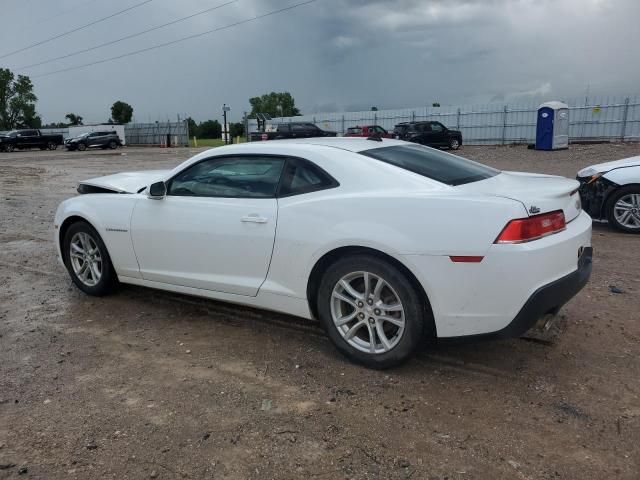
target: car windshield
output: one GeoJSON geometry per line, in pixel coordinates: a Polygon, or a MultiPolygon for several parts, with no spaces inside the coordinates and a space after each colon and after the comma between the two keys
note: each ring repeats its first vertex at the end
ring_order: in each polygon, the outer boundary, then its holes
{"type": "Polygon", "coordinates": [[[12,137],[16,137],[18,133],[18,131],[14,130],[9,132],[5,135],[12,137]]]}
{"type": "Polygon", "coordinates": [[[373,149],[360,152],[361,154],[410,171],[445,184],[453,186],[466,184],[490,178],[500,173],[500,171],[458,156],[420,145],[400,145],[373,149]]]}

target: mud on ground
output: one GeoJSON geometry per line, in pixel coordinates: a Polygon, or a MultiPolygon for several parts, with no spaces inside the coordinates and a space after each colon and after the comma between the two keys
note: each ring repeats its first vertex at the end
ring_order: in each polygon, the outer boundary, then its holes
{"type": "MultiPolygon", "coordinates": [[[[601,225],[594,226],[594,268],[591,283],[562,310],[561,334],[549,345],[520,339],[460,345],[441,345],[422,352],[404,367],[384,372],[366,370],[343,360],[313,323],[284,316],[140,288],[123,287],[113,296],[95,299],[79,293],[56,260],[52,240],[52,217],[58,202],[74,194],[77,180],[120,171],[171,167],[195,151],[128,148],[117,152],[17,152],[0,156],[0,478],[69,479],[117,478],[204,479],[314,479],[640,479],[640,237],[621,234],[601,225]],[[612,294],[610,286],[619,287],[624,293],[612,294]]],[[[588,164],[640,154],[640,144],[576,146],[562,152],[534,152],[522,147],[463,147],[460,154],[503,169],[534,171],[572,176],[588,164]]]]}

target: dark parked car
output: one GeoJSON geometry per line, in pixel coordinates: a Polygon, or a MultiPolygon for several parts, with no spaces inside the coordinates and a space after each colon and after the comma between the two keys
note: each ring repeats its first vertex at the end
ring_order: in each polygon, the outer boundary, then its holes
{"type": "Polygon", "coordinates": [[[65,140],[65,147],[70,151],[75,150],[84,151],[88,148],[98,148],[107,149],[105,148],[115,149],[123,145],[116,131],[98,131],[96,132],[89,132],[82,134],[77,137],[65,140]]]}
{"type": "Polygon", "coordinates": [[[360,126],[352,127],[348,128],[344,136],[349,137],[369,137],[374,135],[378,135],[382,138],[392,138],[392,135],[386,130],[380,126],[376,125],[366,125],[364,126],[360,126]]]}
{"type": "Polygon", "coordinates": [[[406,122],[396,125],[394,129],[394,136],[399,139],[434,147],[447,147],[456,151],[462,144],[462,136],[460,131],[449,129],[441,123],[436,121],[422,121],[420,122],[406,122]]]}
{"type": "Polygon", "coordinates": [[[251,132],[251,141],[272,140],[278,139],[299,138],[326,137],[333,137],[337,136],[337,132],[322,130],[313,123],[296,122],[292,123],[288,123],[278,124],[275,131],[263,132],[251,132]]]}
{"type": "Polygon", "coordinates": [[[40,130],[32,129],[25,129],[23,130],[14,130],[9,132],[4,135],[0,136],[0,150],[7,152],[11,152],[15,149],[24,150],[22,149],[38,148],[42,150],[56,150],[59,145],[63,144],[63,136],[55,134],[42,134],[40,130]]]}

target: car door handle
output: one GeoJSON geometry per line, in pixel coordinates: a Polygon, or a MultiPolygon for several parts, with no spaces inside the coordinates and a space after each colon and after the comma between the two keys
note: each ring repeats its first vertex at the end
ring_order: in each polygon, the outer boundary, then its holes
{"type": "Polygon", "coordinates": [[[241,221],[245,223],[258,223],[262,224],[268,222],[268,218],[260,216],[256,214],[249,214],[251,215],[242,216],[241,221]]]}

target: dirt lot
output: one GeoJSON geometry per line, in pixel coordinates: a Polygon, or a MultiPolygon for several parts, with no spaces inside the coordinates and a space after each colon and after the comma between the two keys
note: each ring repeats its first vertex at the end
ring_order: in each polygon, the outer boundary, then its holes
{"type": "MultiPolygon", "coordinates": [[[[344,361],[312,322],[129,286],[106,298],[91,298],[79,293],[55,258],[52,240],[52,216],[59,201],[74,194],[77,180],[118,171],[169,167],[196,151],[128,149],[116,152],[26,152],[0,155],[0,478],[74,479],[113,478],[207,479],[328,478],[373,479],[639,479],[640,470],[640,238],[617,233],[602,225],[594,226],[595,266],[590,284],[563,309],[562,333],[550,346],[521,339],[460,345],[438,345],[399,369],[384,372],[370,371],[344,361]],[[612,284],[625,293],[611,293],[612,284]]],[[[640,145],[591,145],[558,152],[534,152],[522,147],[463,147],[462,154],[503,169],[536,171],[571,176],[588,164],[640,154],[640,145]]]]}

